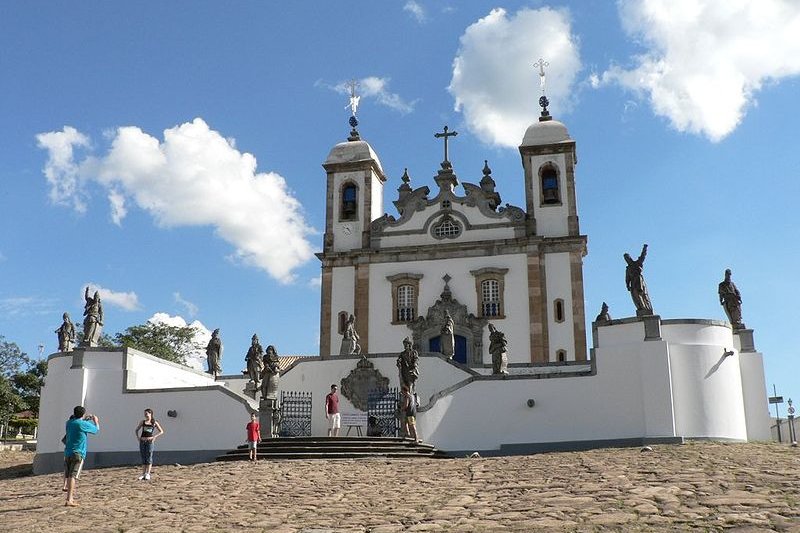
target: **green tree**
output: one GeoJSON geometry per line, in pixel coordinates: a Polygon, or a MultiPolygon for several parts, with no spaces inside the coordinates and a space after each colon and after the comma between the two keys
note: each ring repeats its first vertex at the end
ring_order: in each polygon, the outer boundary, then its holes
{"type": "Polygon", "coordinates": [[[0,436],[6,435],[9,420],[13,414],[25,409],[27,405],[21,397],[15,392],[9,379],[0,374],[0,436]]]}
{"type": "Polygon", "coordinates": [[[4,336],[0,335],[0,376],[9,378],[26,368],[31,364],[31,360],[26,353],[22,351],[16,343],[6,341],[4,336]]]}
{"type": "Polygon", "coordinates": [[[32,363],[26,371],[18,373],[11,377],[11,383],[15,393],[21,398],[30,410],[34,412],[38,417],[41,392],[47,371],[47,360],[40,360],[32,363]]]}
{"type": "Polygon", "coordinates": [[[181,364],[185,364],[187,356],[200,350],[202,346],[195,340],[196,328],[189,326],[182,327],[148,322],[144,324],[129,327],[123,332],[116,334],[115,339],[117,344],[126,347],[131,347],[163,359],[181,364]]]}

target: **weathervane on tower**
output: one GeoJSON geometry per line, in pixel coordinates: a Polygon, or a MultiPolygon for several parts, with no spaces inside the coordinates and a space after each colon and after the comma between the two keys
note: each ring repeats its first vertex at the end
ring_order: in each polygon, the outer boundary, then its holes
{"type": "Polygon", "coordinates": [[[360,135],[356,128],[358,124],[358,121],[356,117],[357,110],[359,103],[361,97],[356,95],[356,89],[360,83],[355,79],[351,79],[346,85],[350,91],[350,96],[349,103],[344,109],[351,108],[351,115],[349,119],[349,123],[352,129],[349,137],[348,138],[349,141],[355,141],[360,140],[360,135]]]}
{"type": "Polygon", "coordinates": [[[549,102],[545,92],[546,82],[545,67],[549,66],[549,62],[547,62],[542,58],[532,65],[539,68],[541,95],[539,99],[539,104],[542,109],[540,121],[546,121],[552,118],[547,108],[549,102]]]}

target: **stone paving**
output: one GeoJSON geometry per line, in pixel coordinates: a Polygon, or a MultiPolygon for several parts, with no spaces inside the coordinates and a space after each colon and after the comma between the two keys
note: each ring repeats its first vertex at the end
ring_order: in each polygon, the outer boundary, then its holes
{"type": "Polygon", "coordinates": [[[136,481],[139,471],[135,466],[86,471],[79,483],[78,508],[65,508],[60,475],[20,477],[22,463],[31,461],[31,453],[0,452],[0,530],[39,532],[62,531],[98,531],[131,532],[248,530],[281,533],[499,532],[560,531],[725,531],[747,532],[780,531],[800,533],[800,479],[800,449],[776,444],[693,443],[653,446],[651,451],[629,448],[495,458],[291,461],[268,461],[156,466],[151,482],[136,481]]]}

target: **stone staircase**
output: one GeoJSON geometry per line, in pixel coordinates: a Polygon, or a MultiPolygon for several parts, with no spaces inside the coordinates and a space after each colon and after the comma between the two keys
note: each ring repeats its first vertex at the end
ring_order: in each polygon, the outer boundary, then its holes
{"type": "MultiPolygon", "coordinates": [[[[378,457],[385,458],[448,458],[449,455],[429,444],[415,442],[411,440],[398,437],[280,437],[261,441],[258,446],[258,459],[349,459],[378,457]]],[[[217,461],[247,460],[250,454],[246,444],[217,457],[217,461]]]]}

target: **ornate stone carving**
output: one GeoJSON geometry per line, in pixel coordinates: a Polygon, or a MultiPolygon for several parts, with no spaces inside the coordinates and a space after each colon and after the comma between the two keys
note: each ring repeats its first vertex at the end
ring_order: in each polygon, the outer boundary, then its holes
{"type": "Polygon", "coordinates": [[[273,345],[269,345],[267,348],[263,358],[263,370],[261,376],[262,380],[261,387],[261,392],[262,400],[267,399],[276,399],[280,380],[279,360],[276,350],[273,345]]]}
{"type": "Polygon", "coordinates": [[[427,344],[430,339],[441,335],[441,328],[446,319],[445,317],[448,312],[453,322],[454,334],[464,336],[467,340],[467,365],[472,366],[482,365],[482,348],[483,330],[488,323],[487,319],[478,317],[468,311],[466,306],[454,298],[447,283],[438,300],[428,310],[425,316],[421,316],[407,324],[412,331],[414,344],[420,350],[427,351],[427,344]]]}
{"type": "Polygon", "coordinates": [[[370,391],[375,390],[388,390],[389,386],[389,378],[382,375],[366,357],[361,357],[356,365],[356,368],[351,371],[346,378],[341,379],[341,393],[346,398],[358,409],[364,411],[368,410],[368,396],[370,391]]]}
{"type": "Polygon", "coordinates": [[[58,348],[60,352],[71,352],[75,343],[76,331],[68,313],[64,312],[63,315],[63,323],[55,332],[58,338],[58,348]]]}
{"type": "Polygon", "coordinates": [[[222,373],[221,366],[221,361],[223,350],[223,346],[219,334],[219,327],[212,332],[212,336],[207,345],[206,350],[208,368],[207,372],[215,377],[222,373]]]}
{"type": "Polygon", "coordinates": [[[611,317],[609,312],[609,308],[605,301],[604,303],[603,301],[600,313],[597,316],[595,320],[597,322],[607,322],[611,321],[611,317]]]}
{"type": "Polygon", "coordinates": [[[345,326],[342,342],[340,348],[340,355],[345,355],[360,354],[361,348],[358,342],[359,338],[360,338],[355,329],[355,319],[354,315],[350,314],[345,326]]]}
{"type": "Polygon", "coordinates": [[[99,291],[95,291],[93,297],[89,297],[89,287],[87,286],[85,290],[85,300],[83,338],[81,342],[81,346],[92,347],[96,347],[102,334],[103,318],[103,310],[101,301],[99,291]]]}

